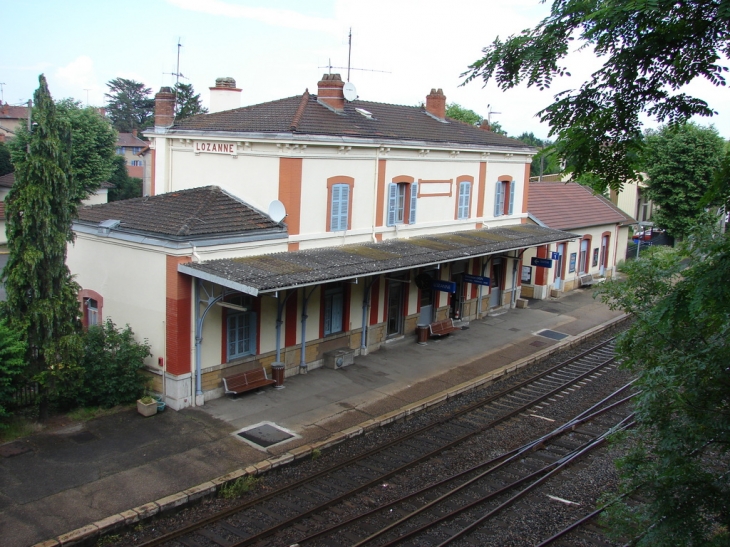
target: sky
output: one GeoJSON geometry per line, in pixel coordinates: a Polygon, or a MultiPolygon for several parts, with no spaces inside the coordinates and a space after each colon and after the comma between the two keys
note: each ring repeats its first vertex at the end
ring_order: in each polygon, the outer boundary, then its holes
{"type": "MultiPolygon", "coordinates": [[[[218,77],[233,77],[241,90],[241,106],[249,105],[301,94],[306,88],[316,94],[317,84],[330,65],[346,79],[348,59],[348,34],[352,29],[351,80],[361,100],[416,106],[423,102],[432,88],[442,88],[448,103],[457,103],[496,121],[513,137],[527,131],[546,139],[550,128],[534,115],[552,102],[554,93],[575,88],[600,65],[589,51],[571,53],[567,62],[572,76],[556,80],[551,90],[541,91],[523,86],[505,92],[477,80],[464,86],[461,74],[481,56],[481,50],[499,36],[503,38],[535,25],[548,14],[550,4],[534,0],[311,0],[153,0],[138,2],[98,0],[0,0],[4,46],[0,50],[0,80],[3,100],[12,105],[28,101],[38,85],[38,75],[44,72],[54,99],[69,97],[99,107],[105,103],[106,83],[118,76],[142,82],[155,91],[175,83],[177,55],[180,50],[180,81],[192,84],[207,106],[210,88],[218,77]]],[[[713,124],[724,138],[730,138],[730,105],[726,90],[702,82],[689,88],[719,112],[719,116],[697,120],[704,125],[713,124]]]]}

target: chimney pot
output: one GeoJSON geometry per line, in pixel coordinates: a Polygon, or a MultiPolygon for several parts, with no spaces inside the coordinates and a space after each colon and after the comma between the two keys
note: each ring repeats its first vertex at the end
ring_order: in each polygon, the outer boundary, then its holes
{"type": "Polygon", "coordinates": [[[428,113],[441,120],[445,120],[446,98],[441,88],[436,89],[432,88],[430,93],[426,98],[426,110],[428,113]]]}
{"type": "Polygon", "coordinates": [[[343,91],[344,83],[341,78],[340,74],[324,74],[320,82],[318,82],[318,93],[317,97],[318,101],[337,111],[344,111],[345,100],[343,91]]]}
{"type": "Polygon", "coordinates": [[[159,92],[155,96],[155,127],[163,128],[172,126],[174,122],[174,118],[175,96],[170,87],[161,87],[159,92]]]}
{"type": "Polygon", "coordinates": [[[213,113],[240,108],[241,104],[241,89],[236,87],[236,82],[234,78],[230,77],[221,77],[216,79],[214,87],[210,87],[210,105],[209,112],[213,113]]]}

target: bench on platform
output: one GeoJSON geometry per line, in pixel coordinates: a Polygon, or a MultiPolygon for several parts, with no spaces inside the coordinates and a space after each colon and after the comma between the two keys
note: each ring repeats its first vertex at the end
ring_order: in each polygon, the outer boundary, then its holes
{"type": "Polygon", "coordinates": [[[227,377],[222,378],[224,389],[226,394],[239,394],[246,391],[255,389],[269,385],[275,384],[275,380],[269,379],[264,368],[262,367],[227,377]]]}
{"type": "Polygon", "coordinates": [[[591,286],[594,282],[593,276],[590,274],[584,274],[579,276],[579,282],[580,286],[591,286]]]}
{"type": "Polygon", "coordinates": [[[449,334],[454,331],[461,330],[461,327],[456,327],[453,323],[453,319],[449,319],[440,321],[429,324],[430,336],[444,336],[449,334]]]}

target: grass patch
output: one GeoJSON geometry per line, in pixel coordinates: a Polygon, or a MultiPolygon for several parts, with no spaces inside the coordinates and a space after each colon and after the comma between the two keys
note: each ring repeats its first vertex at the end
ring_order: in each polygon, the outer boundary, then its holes
{"type": "Polygon", "coordinates": [[[43,426],[32,419],[21,415],[16,415],[3,420],[0,426],[0,441],[2,443],[29,436],[42,430],[43,426]]]}
{"type": "Polygon", "coordinates": [[[99,539],[96,543],[96,547],[104,547],[112,544],[116,542],[120,539],[120,535],[106,535],[99,539]]]}
{"type": "Polygon", "coordinates": [[[312,460],[317,460],[322,454],[321,449],[317,448],[316,448],[312,450],[311,456],[312,460]]]}
{"type": "Polygon", "coordinates": [[[219,490],[219,496],[225,499],[233,499],[239,497],[255,488],[257,484],[262,480],[249,475],[240,477],[234,481],[228,483],[219,490]]]}

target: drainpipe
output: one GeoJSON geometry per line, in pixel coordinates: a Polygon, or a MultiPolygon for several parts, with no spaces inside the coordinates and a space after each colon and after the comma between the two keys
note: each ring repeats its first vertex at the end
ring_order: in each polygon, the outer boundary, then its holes
{"type": "Polygon", "coordinates": [[[362,332],[361,335],[361,356],[366,349],[367,343],[367,333],[369,325],[367,318],[367,313],[370,303],[370,290],[375,281],[379,281],[379,276],[374,276],[372,280],[365,286],[363,298],[362,332]]]}
{"type": "Polygon", "coordinates": [[[306,348],[306,326],[308,315],[307,316],[308,300],[317,288],[315,285],[307,295],[304,289],[304,295],[301,318],[301,336],[302,340],[301,347],[301,353],[299,369],[300,374],[307,373],[308,369],[305,358],[306,348]]]}

